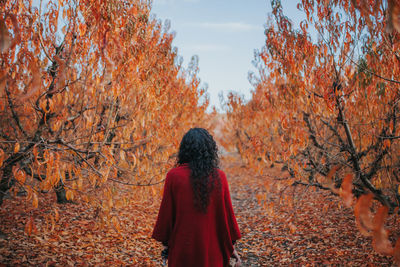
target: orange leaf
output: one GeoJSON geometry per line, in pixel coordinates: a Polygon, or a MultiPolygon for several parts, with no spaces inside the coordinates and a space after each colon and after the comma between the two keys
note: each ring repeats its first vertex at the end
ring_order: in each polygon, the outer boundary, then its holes
{"type": "Polygon", "coordinates": [[[393,30],[393,28],[398,32],[400,32],[400,6],[398,2],[394,0],[388,0],[388,12],[387,25],[387,29],[386,29],[390,34],[393,30]]]}
{"type": "Polygon", "coordinates": [[[5,21],[2,19],[0,19],[0,52],[2,53],[9,49],[11,45],[11,38],[6,26],[5,21]]]}
{"type": "Polygon", "coordinates": [[[28,185],[29,186],[25,186],[25,191],[26,189],[27,193],[26,201],[30,201],[28,200],[32,199],[33,195],[33,191],[31,187],[28,185]]]}
{"type": "Polygon", "coordinates": [[[388,231],[384,228],[384,224],[387,216],[388,214],[388,207],[384,206],[381,206],[378,210],[374,218],[373,240],[372,244],[375,250],[376,251],[380,253],[388,255],[392,255],[394,251],[390,241],[389,242],[388,235],[388,231]]]}
{"type": "Polygon", "coordinates": [[[1,148],[0,150],[0,168],[3,164],[4,158],[5,158],[5,154],[3,150],[1,148]]]}
{"type": "Polygon", "coordinates": [[[34,193],[33,196],[32,205],[34,208],[38,208],[38,198],[36,193],[34,193]]]}
{"type": "Polygon", "coordinates": [[[372,214],[370,208],[373,198],[373,194],[371,193],[366,195],[362,195],[358,200],[355,206],[354,213],[355,211],[356,222],[357,226],[362,234],[365,236],[371,236],[371,230],[373,229],[372,214]]]}
{"type": "Polygon", "coordinates": [[[23,101],[29,98],[30,97],[40,89],[41,82],[40,71],[39,67],[36,65],[32,67],[32,75],[31,86],[29,90],[29,91],[26,92],[25,95],[21,96],[19,100],[22,101],[23,101]]]}
{"type": "Polygon", "coordinates": [[[55,215],[54,216],[56,222],[58,222],[59,218],[59,213],[57,209],[55,207],[54,211],[55,215]]]}
{"type": "Polygon", "coordinates": [[[18,152],[20,149],[20,144],[18,143],[16,143],[14,147],[14,153],[18,153],[18,152]]]}
{"type": "Polygon", "coordinates": [[[87,28],[85,24],[80,24],[78,28],[79,29],[79,33],[81,37],[84,35],[85,35],[87,28]]]}
{"type": "Polygon", "coordinates": [[[118,232],[120,232],[120,224],[118,218],[114,216],[115,217],[112,217],[111,221],[114,227],[117,231],[118,232]]]}
{"type": "Polygon", "coordinates": [[[332,167],[328,173],[326,177],[327,179],[331,179],[336,172],[340,167],[339,165],[336,165],[332,167]]]}
{"type": "Polygon", "coordinates": [[[392,12],[392,21],[393,27],[398,31],[396,32],[400,32],[400,6],[398,2],[399,1],[392,1],[394,2],[394,6],[392,12]]]}
{"type": "Polygon", "coordinates": [[[22,185],[24,184],[26,179],[26,175],[25,172],[20,169],[15,169],[14,174],[15,179],[22,185]]]}
{"type": "Polygon", "coordinates": [[[69,200],[73,200],[74,198],[74,194],[73,194],[72,190],[66,190],[66,199],[69,200]]]}
{"type": "Polygon", "coordinates": [[[33,218],[31,217],[30,216],[27,222],[26,222],[24,231],[29,237],[31,234],[34,226],[33,223],[33,218]]]}
{"type": "Polygon", "coordinates": [[[353,198],[352,189],[352,178],[353,178],[352,174],[347,174],[343,180],[340,191],[340,195],[343,199],[347,207],[351,207],[353,198]]]}

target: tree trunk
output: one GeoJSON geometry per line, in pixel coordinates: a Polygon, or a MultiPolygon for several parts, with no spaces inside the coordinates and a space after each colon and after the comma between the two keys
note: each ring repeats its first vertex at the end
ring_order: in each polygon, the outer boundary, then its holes
{"type": "Polygon", "coordinates": [[[62,204],[68,203],[71,202],[67,200],[66,195],[66,191],[64,187],[64,184],[61,178],[59,182],[55,187],[55,190],[57,198],[57,203],[62,204]]]}
{"type": "Polygon", "coordinates": [[[0,183],[0,206],[2,205],[4,197],[5,197],[7,191],[11,188],[12,184],[11,176],[12,172],[12,167],[11,169],[10,165],[6,165],[4,169],[3,170],[2,177],[0,183]]]}

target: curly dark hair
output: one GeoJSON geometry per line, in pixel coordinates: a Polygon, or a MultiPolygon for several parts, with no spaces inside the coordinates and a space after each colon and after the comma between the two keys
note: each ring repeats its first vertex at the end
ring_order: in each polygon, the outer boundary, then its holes
{"type": "Polygon", "coordinates": [[[190,180],[194,195],[194,204],[197,209],[203,212],[207,212],[207,207],[210,200],[210,194],[216,186],[220,187],[220,178],[218,172],[219,165],[218,148],[211,134],[206,130],[202,128],[191,128],[184,136],[181,141],[178,156],[178,164],[188,164],[191,171],[190,180]]]}

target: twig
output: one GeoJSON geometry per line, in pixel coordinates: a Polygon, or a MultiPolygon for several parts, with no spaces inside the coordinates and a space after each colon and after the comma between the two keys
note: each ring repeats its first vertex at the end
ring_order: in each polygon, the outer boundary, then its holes
{"type": "Polygon", "coordinates": [[[310,186],[319,188],[325,190],[329,191],[333,194],[335,195],[339,195],[331,190],[333,189],[324,186],[319,183],[305,183],[300,181],[296,181],[292,183],[291,186],[294,186],[301,185],[309,187],[310,186]]]}

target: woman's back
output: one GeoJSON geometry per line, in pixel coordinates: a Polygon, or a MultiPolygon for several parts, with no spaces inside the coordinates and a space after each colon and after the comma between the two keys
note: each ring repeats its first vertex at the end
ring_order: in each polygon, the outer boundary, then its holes
{"type": "Polygon", "coordinates": [[[236,220],[233,213],[227,180],[223,171],[218,170],[219,179],[216,178],[214,187],[209,196],[209,200],[206,212],[199,210],[194,203],[194,197],[190,177],[191,171],[188,164],[184,164],[169,171],[165,182],[163,199],[161,205],[157,221],[153,233],[153,238],[164,243],[168,243],[169,249],[169,255],[168,260],[169,266],[226,266],[228,263],[233,250],[232,242],[240,238],[240,234],[236,220]]]}

